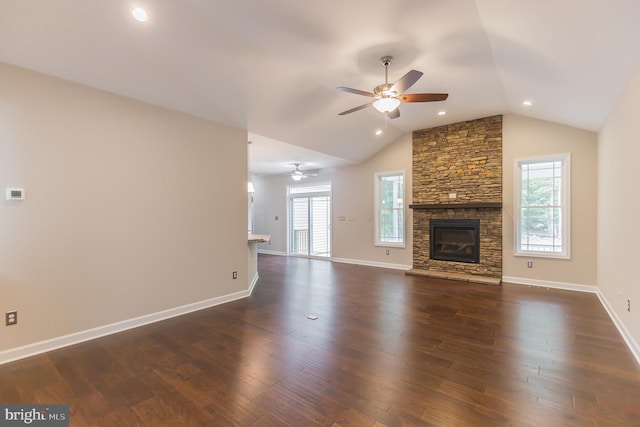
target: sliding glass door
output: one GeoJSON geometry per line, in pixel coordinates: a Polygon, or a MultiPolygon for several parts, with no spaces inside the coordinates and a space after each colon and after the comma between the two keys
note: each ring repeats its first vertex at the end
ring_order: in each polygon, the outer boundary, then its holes
{"type": "Polygon", "coordinates": [[[331,257],[331,184],[314,185],[289,187],[289,254],[296,256],[319,257],[331,257]]]}

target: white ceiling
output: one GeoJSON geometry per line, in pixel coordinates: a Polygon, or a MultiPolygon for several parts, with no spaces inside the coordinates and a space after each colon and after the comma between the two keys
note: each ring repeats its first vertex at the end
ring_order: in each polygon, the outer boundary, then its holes
{"type": "Polygon", "coordinates": [[[424,128],[502,113],[515,113],[598,131],[632,73],[640,66],[640,0],[327,0],[316,2],[284,0],[64,0],[0,0],[0,60],[108,91],[248,130],[251,141],[251,165],[254,173],[280,173],[291,169],[292,162],[303,162],[313,169],[362,162],[404,133],[424,128]],[[368,98],[334,90],[342,85],[369,91],[385,80],[380,56],[393,55],[389,78],[393,82],[413,68],[425,74],[408,92],[448,92],[447,102],[401,105],[401,117],[386,123],[383,115],[371,108],[340,117],[337,113],[368,102],[368,98]],[[130,16],[133,6],[143,6],[151,17],[147,23],[139,23],[130,16]],[[375,129],[387,127],[381,136],[374,136],[375,129]],[[526,98],[534,103],[530,108],[521,104],[526,98]],[[435,114],[442,109],[448,113],[443,117],[435,114]]]}

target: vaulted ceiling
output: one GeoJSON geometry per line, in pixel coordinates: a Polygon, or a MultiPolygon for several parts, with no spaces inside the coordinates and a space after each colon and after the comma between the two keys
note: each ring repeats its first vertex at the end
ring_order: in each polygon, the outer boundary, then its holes
{"type": "Polygon", "coordinates": [[[252,168],[255,173],[277,173],[291,168],[286,165],[298,160],[317,168],[362,162],[403,134],[416,130],[495,114],[515,113],[596,131],[600,128],[632,73],[640,66],[640,1],[632,0],[327,0],[315,2],[284,0],[108,0],[1,0],[0,5],[0,60],[58,77],[247,130],[252,141],[252,168]],[[393,55],[388,78],[393,82],[413,68],[425,74],[408,92],[449,92],[446,102],[402,104],[400,117],[391,121],[371,107],[342,117],[337,113],[370,101],[364,97],[335,90],[338,85],[370,91],[385,80],[379,57],[393,55]],[[130,11],[135,5],[145,8],[151,18],[142,24],[133,19],[130,11]],[[376,137],[376,129],[385,131],[376,137]]]}

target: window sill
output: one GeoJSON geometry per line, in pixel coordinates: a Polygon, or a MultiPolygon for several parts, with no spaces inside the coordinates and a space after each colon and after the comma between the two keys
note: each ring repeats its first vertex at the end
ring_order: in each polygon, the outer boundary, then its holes
{"type": "Polygon", "coordinates": [[[407,248],[405,243],[400,244],[388,243],[381,242],[378,242],[374,243],[374,246],[379,247],[398,248],[403,249],[407,248]]]}
{"type": "Polygon", "coordinates": [[[570,260],[571,258],[570,254],[554,254],[535,252],[516,252],[513,256],[520,257],[540,258],[553,259],[570,260]]]}

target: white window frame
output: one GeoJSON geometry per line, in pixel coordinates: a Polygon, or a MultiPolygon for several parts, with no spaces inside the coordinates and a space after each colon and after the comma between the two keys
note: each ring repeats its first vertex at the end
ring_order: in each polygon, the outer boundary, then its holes
{"type": "MultiPolygon", "coordinates": [[[[571,239],[570,226],[570,191],[571,187],[570,182],[571,173],[570,160],[570,153],[528,158],[515,159],[514,188],[515,192],[514,203],[514,226],[515,230],[514,243],[514,254],[517,256],[570,259],[570,243],[571,239]],[[525,250],[521,249],[521,224],[522,202],[521,198],[522,190],[522,164],[530,164],[552,162],[556,162],[561,161],[561,168],[560,205],[561,211],[560,220],[562,248],[562,252],[554,252],[525,250]]],[[[555,206],[542,206],[550,208],[555,206]]]]}
{"type": "Polygon", "coordinates": [[[382,172],[374,174],[375,210],[375,238],[374,245],[376,246],[402,248],[406,248],[406,205],[405,201],[406,189],[406,182],[405,171],[382,172]],[[381,223],[380,218],[382,209],[381,202],[381,188],[380,183],[382,178],[389,177],[392,176],[402,176],[403,188],[402,209],[398,209],[402,212],[402,231],[401,242],[391,242],[381,241],[380,236],[380,227],[381,223]]]}

